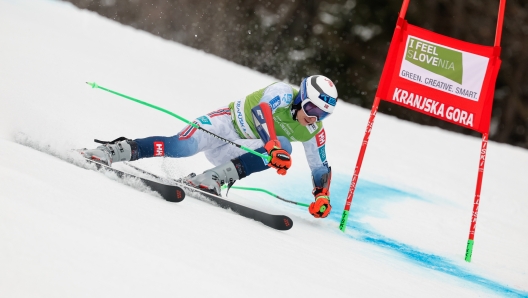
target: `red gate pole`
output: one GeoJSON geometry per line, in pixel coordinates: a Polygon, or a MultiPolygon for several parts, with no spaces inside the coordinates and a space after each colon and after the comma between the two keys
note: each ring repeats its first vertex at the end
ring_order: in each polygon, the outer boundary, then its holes
{"type": "Polygon", "coordinates": [[[477,180],[474,202],[472,217],[470,228],[469,236],[466,249],[465,261],[470,262],[471,260],[472,253],[474,241],[474,237],[476,228],[476,223],[478,214],[478,210],[480,201],[480,196],[483,176],[484,172],[484,168],[486,156],[488,140],[488,133],[484,133],[482,137],[482,141],[480,157],[479,162],[479,170],[477,180]]]}
{"type": "Polygon", "coordinates": [[[343,232],[345,232],[348,216],[356,186],[359,174],[368,142],[372,129],[377,111],[379,105],[380,99],[379,97],[375,97],[369,120],[367,126],[358,158],[352,179],[347,198],[345,206],[340,223],[339,229],[343,232]]]}
{"type": "Polygon", "coordinates": [[[404,3],[403,1],[402,6],[399,14],[399,18],[400,18],[404,19],[406,14],[406,10],[407,11],[410,0],[404,0],[404,3]]]}
{"type": "MultiPolygon", "coordinates": [[[[356,187],[360,171],[370,135],[378,108],[380,100],[380,96],[376,96],[371,110],[371,114],[367,126],[358,158],[345,204],[345,206],[340,223],[339,227],[342,232],[345,232],[346,226],[351,205],[353,197],[356,187]]],[[[410,0],[404,0],[399,14],[399,21],[405,18],[406,13],[410,0]]],[[[396,31],[399,35],[400,22],[398,22],[396,31]]]]}
{"type": "Polygon", "coordinates": [[[498,16],[496,31],[495,41],[494,46],[500,46],[501,38],[502,34],[503,20],[506,2],[506,0],[501,0],[500,3],[499,9],[498,16]]]}
{"type": "MultiPolygon", "coordinates": [[[[471,260],[474,242],[474,238],[476,229],[476,223],[477,219],[480,200],[480,196],[486,156],[487,150],[488,141],[488,137],[489,129],[488,132],[482,134],[482,142],[479,163],[479,169],[476,186],[475,196],[469,235],[467,244],[465,257],[465,261],[470,262],[471,260]]],[[[500,47],[501,36],[502,36],[503,19],[505,8],[506,0],[500,0],[495,40],[494,47],[500,47]]]]}

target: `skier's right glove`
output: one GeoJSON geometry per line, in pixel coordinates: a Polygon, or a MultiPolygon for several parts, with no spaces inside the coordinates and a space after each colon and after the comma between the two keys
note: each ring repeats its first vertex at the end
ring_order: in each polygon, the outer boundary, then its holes
{"type": "Polygon", "coordinates": [[[324,218],[328,216],[331,210],[330,200],[329,195],[329,190],[325,188],[314,188],[313,194],[315,198],[315,202],[311,203],[308,209],[311,214],[316,218],[324,218]]]}
{"type": "Polygon", "coordinates": [[[281,175],[286,175],[287,171],[291,166],[291,162],[292,163],[290,154],[285,150],[280,147],[280,142],[277,140],[271,140],[266,143],[264,147],[271,159],[268,164],[268,166],[277,169],[277,173],[281,175]]]}

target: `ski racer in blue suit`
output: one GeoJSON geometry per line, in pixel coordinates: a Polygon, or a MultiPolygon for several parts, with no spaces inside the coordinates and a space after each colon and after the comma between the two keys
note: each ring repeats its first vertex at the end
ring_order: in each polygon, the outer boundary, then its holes
{"type": "Polygon", "coordinates": [[[192,174],[184,178],[186,183],[219,195],[223,184],[231,185],[236,181],[253,173],[273,168],[281,175],[285,175],[292,164],[291,154],[292,150],[291,142],[302,142],[312,174],[314,202],[310,204],[309,211],[315,218],[326,217],[331,212],[330,197],[331,169],[328,163],[325,151],[326,136],[322,121],[334,111],[338,95],[335,84],[325,76],[315,75],[302,79],[300,91],[285,83],[277,82],[202,116],[195,119],[195,123],[206,130],[238,144],[264,154],[268,154],[272,158],[269,162],[256,155],[244,151],[190,125],[181,130],[178,134],[170,137],[156,136],[131,140],[123,138],[108,142],[94,149],[80,151],[85,157],[110,165],[114,162],[134,160],[158,156],[177,158],[186,157],[202,152],[215,167],[198,175],[192,174]]]}

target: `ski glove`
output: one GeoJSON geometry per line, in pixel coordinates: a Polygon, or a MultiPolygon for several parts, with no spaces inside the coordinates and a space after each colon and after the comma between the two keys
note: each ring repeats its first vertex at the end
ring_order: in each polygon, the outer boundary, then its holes
{"type": "Polygon", "coordinates": [[[329,190],[325,188],[315,187],[313,193],[315,198],[315,202],[311,203],[308,209],[311,214],[316,218],[324,218],[328,216],[331,211],[331,208],[329,194],[329,190]]]}
{"type": "Polygon", "coordinates": [[[268,166],[277,169],[277,173],[281,175],[286,175],[287,171],[291,166],[292,163],[290,154],[285,150],[280,147],[280,142],[277,140],[271,140],[266,143],[264,147],[271,159],[268,164],[268,166]]]}

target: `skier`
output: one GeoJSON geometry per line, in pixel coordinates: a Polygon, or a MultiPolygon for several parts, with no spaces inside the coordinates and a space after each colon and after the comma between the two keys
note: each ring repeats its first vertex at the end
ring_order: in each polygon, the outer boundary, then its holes
{"type": "Polygon", "coordinates": [[[183,179],[188,184],[221,196],[221,185],[230,184],[251,174],[271,168],[275,168],[279,175],[285,175],[292,164],[291,154],[292,150],[291,141],[302,141],[312,174],[314,202],[309,205],[309,212],[316,218],[326,218],[331,211],[330,196],[331,169],[326,159],[325,146],[326,138],[322,120],[332,113],[336,105],[338,93],[334,83],[325,76],[315,75],[303,79],[299,91],[282,81],[272,84],[230,104],[198,118],[193,122],[204,129],[231,141],[271,157],[269,163],[258,156],[244,151],[189,125],[172,137],[155,136],[134,140],[120,138],[90,150],[82,149],[81,153],[87,158],[110,165],[114,162],[134,160],[158,156],[178,158],[191,156],[202,151],[215,167],[199,175],[191,174],[183,179]]]}

